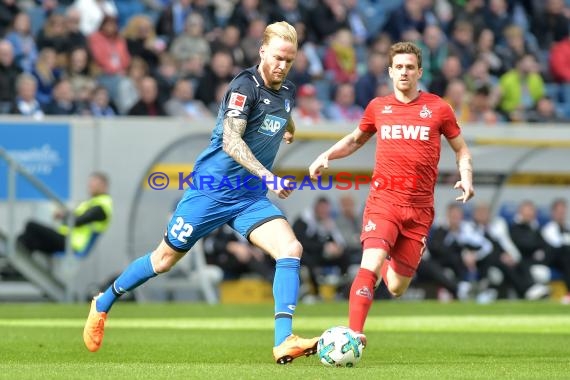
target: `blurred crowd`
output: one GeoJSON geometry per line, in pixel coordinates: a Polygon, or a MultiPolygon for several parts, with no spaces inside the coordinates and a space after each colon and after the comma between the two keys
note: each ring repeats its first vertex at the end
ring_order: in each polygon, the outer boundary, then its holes
{"type": "MultiPolygon", "coordinates": [[[[570,227],[567,200],[560,198],[547,205],[537,205],[529,199],[516,204],[506,204],[494,213],[488,204],[478,203],[468,208],[456,202],[448,204],[444,218],[434,224],[427,241],[426,249],[411,288],[422,294],[416,298],[436,298],[442,301],[458,300],[488,303],[498,299],[518,299],[535,300],[556,296],[565,304],[570,304],[570,227]],[[563,284],[557,294],[551,294],[553,280],[563,284]]],[[[324,196],[315,199],[314,204],[292,220],[295,234],[303,246],[301,300],[310,303],[325,299],[329,294],[322,294],[324,287],[332,288],[332,295],[338,299],[346,299],[354,276],[359,267],[362,253],[360,238],[362,222],[362,212],[352,196],[345,195],[334,201],[324,196]]],[[[229,228],[223,227],[205,239],[205,250],[208,263],[221,267],[227,280],[254,276],[272,283],[273,265],[270,259],[229,228]]],[[[380,286],[376,293],[378,298],[391,297],[380,286]]]]}
{"type": "Polygon", "coordinates": [[[445,98],[453,107],[460,122],[490,125],[503,122],[566,122],[570,117],[570,0],[183,0],[0,0],[0,114],[18,114],[40,119],[46,115],[90,115],[94,117],[114,117],[124,115],[185,117],[194,120],[214,117],[229,80],[240,70],[257,63],[259,45],[267,23],[284,20],[295,26],[299,36],[299,54],[289,77],[298,87],[296,115],[299,124],[311,125],[322,120],[357,121],[366,105],[374,96],[391,93],[391,83],[387,75],[387,52],[393,41],[413,40],[422,48],[424,72],[421,87],[445,98]]]}

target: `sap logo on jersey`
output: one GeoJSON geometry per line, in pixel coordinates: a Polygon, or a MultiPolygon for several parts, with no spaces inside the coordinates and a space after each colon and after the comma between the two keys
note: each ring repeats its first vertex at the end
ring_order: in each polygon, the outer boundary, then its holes
{"type": "Polygon", "coordinates": [[[426,126],[402,125],[382,125],[380,129],[380,138],[385,140],[392,139],[422,140],[425,141],[429,140],[429,135],[430,127],[426,126]]]}
{"type": "Polygon", "coordinates": [[[280,129],[286,125],[287,120],[273,115],[268,114],[265,117],[260,128],[259,127],[258,132],[271,136],[274,136],[280,129]]]}

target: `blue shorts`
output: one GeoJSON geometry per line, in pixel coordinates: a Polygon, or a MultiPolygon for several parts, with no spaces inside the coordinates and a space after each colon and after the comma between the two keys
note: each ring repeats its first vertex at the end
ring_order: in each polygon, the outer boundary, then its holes
{"type": "Polygon", "coordinates": [[[164,240],[171,248],[179,252],[188,252],[198,240],[226,223],[247,239],[252,231],[259,226],[273,219],[279,218],[286,219],[284,215],[267,197],[247,198],[231,203],[220,202],[205,195],[196,190],[188,189],[178,204],[173,214],[166,230],[164,240]]]}

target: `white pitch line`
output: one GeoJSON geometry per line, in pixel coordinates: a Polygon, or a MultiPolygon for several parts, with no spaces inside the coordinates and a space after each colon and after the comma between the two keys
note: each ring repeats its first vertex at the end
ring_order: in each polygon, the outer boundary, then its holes
{"type": "MultiPolygon", "coordinates": [[[[366,324],[367,331],[398,331],[473,332],[499,332],[509,333],[514,332],[541,333],[565,333],[570,334],[570,316],[562,315],[509,315],[507,316],[411,316],[369,317],[366,324]]],[[[267,317],[211,318],[134,318],[130,319],[122,318],[109,319],[106,326],[114,328],[182,329],[221,330],[273,330],[273,320],[269,314],[267,317]]],[[[7,327],[24,327],[83,328],[84,319],[0,319],[0,328],[7,327]]],[[[342,325],[346,323],[346,318],[298,317],[294,319],[294,329],[314,329],[319,330],[335,325],[342,325]]]]}

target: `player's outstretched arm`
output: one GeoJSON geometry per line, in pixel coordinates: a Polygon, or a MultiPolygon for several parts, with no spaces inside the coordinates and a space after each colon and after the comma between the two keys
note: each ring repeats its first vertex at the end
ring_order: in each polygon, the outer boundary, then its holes
{"type": "Polygon", "coordinates": [[[309,167],[309,175],[314,179],[321,175],[321,169],[327,169],[329,160],[339,159],[350,155],[356,151],[366,143],[373,135],[373,133],[364,132],[359,128],[356,129],[344,137],[327,150],[317,157],[309,167]]]}
{"type": "Polygon", "coordinates": [[[269,186],[270,190],[283,199],[288,197],[292,193],[292,189],[288,187],[289,181],[277,177],[260,163],[242,137],[245,131],[247,124],[247,120],[230,117],[225,117],[223,123],[223,149],[228,155],[254,175],[275,185],[269,186]]]}
{"type": "Polygon", "coordinates": [[[472,163],[471,154],[463,137],[460,135],[448,141],[450,145],[456,154],[456,160],[461,179],[455,184],[454,188],[462,190],[462,195],[455,199],[458,201],[466,202],[474,196],[474,192],[472,176],[472,163]]]}

